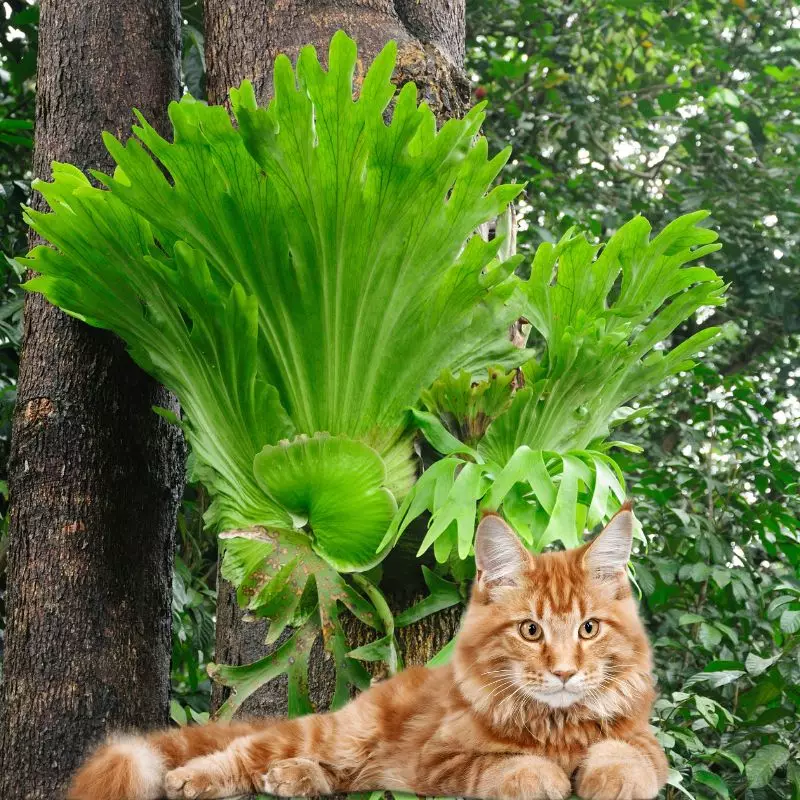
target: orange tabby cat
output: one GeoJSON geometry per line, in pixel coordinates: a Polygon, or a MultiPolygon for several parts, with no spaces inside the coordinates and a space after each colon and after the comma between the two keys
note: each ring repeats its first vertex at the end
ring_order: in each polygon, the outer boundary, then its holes
{"type": "Polygon", "coordinates": [[[431,796],[460,796],[506,800],[564,800],[573,791],[586,800],[642,800],[655,797],[667,778],[665,755],[648,727],[653,694],[648,640],[638,616],[625,571],[631,548],[632,514],[626,506],[590,544],[571,551],[532,556],[498,515],[484,517],[476,536],[477,575],[451,665],[434,668],[414,667],[372,688],[338,712],[295,719],[209,725],[110,741],[77,773],[68,796],[70,800],[155,800],[159,798],[222,798],[255,791],[286,797],[386,789],[404,790],[431,796]]]}

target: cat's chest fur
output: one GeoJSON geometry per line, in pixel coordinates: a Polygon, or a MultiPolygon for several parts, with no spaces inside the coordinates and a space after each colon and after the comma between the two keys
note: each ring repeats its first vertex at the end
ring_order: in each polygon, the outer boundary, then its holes
{"type": "Polygon", "coordinates": [[[609,736],[609,727],[594,720],[575,719],[569,714],[557,712],[540,717],[519,717],[505,720],[501,711],[497,716],[477,713],[460,695],[455,683],[450,691],[434,738],[462,748],[466,745],[477,752],[496,752],[541,755],[556,761],[568,773],[572,773],[591,745],[609,736]]]}

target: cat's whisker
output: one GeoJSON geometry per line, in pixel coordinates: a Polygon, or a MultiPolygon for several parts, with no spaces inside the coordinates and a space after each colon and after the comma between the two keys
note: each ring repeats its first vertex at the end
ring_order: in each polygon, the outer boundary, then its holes
{"type": "Polygon", "coordinates": [[[511,676],[505,676],[492,681],[484,683],[483,686],[485,689],[489,689],[491,687],[501,685],[515,686],[519,683],[511,676]]]}
{"type": "Polygon", "coordinates": [[[510,695],[509,697],[505,698],[501,701],[501,704],[506,702],[511,699],[521,691],[524,691],[527,687],[531,685],[530,680],[524,684],[520,685],[515,692],[510,695]]]}
{"type": "Polygon", "coordinates": [[[501,681],[514,681],[516,677],[514,673],[508,673],[510,674],[500,676],[489,681],[484,683],[485,686],[489,686],[493,684],[497,683],[501,681]]]}
{"type": "Polygon", "coordinates": [[[511,683],[508,683],[494,688],[488,695],[484,698],[486,702],[490,701],[495,695],[502,694],[513,689],[515,685],[511,683]]]}
{"type": "MultiPolygon", "coordinates": [[[[631,706],[630,698],[626,694],[619,690],[604,686],[590,689],[590,694],[594,707],[598,710],[598,714],[603,714],[607,716],[624,713],[630,710],[631,706]]],[[[619,689],[630,689],[625,684],[621,683],[619,689]]]]}
{"type": "Polygon", "coordinates": [[[518,673],[512,669],[507,669],[505,670],[500,670],[486,671],[480,674],[485,675],[493,675],[497,674],[504,675],[514,676],[518,673]]]}
{"type": "Polygon", "coordinates": [[[496,688],[490,693],[486,699],[487,701],[491,699],[494,695],[501,691],[513,688],[516,684],[511,681],[509,681],[504,684],[496,688]]]}
{"type": "Polygon", "coordinates": [[[631,692],[635,695],[640,695],[644,688],[636,685],[631,680],[614,677],[608,677],[602,682],[601,686],[622,690],[626,692],[631,692]]]}
{"type": "MultiPolygon", "coordinates": [[[[495,680],[500,680],[504,678],[512,678],[516,676],[516,672],[512,671],[499,675],[501,676],[498,678],[492,679],[495,680]]],[[[488,673],[484,673],[485,676],[488,673]]]]}

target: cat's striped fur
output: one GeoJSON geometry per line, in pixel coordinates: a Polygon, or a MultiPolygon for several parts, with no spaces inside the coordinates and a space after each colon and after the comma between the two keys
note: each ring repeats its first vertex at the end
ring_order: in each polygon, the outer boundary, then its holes
{"type": "Polygon", "coordinates": [[[636,800],[655,797],[667,776],[666,759],[647,723],[653,699],[649,645],[625,574],[631,540],[632,514],[626,507],[590,545],[571,551],[531,556],[499,517],[489,516],[480,524],[476,542],[477,577],[452,664],[436,668],[413,667],[367,691],[339,712],[290,720],[269,720],[201,726],[112,741],[96,752],[74,778],[68,800],[156,800],[160,798],[220,798],[256,791],[288,797],[393,788],[433,796],[460,796],[517,800],[564,800],[573,790],[586,800],[636,800]]]}

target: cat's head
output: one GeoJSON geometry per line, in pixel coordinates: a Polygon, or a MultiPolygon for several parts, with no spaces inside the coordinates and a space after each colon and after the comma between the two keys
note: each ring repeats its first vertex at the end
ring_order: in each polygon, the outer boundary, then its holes
{"type": "Polygon", "coordinates": [[[458,640],[454,664],[463,693],[477,709],[505,721],[532,714],[561,714],[607,720],[629,713],[651,695],[649,644],[632,596],[626,569],[631,550],[633,515],[625,506],[591,543],[572,550],[532,555],[500,516],[486,516],[478,527],[475,546],[477,573],[470,602],[458,640]]]}

